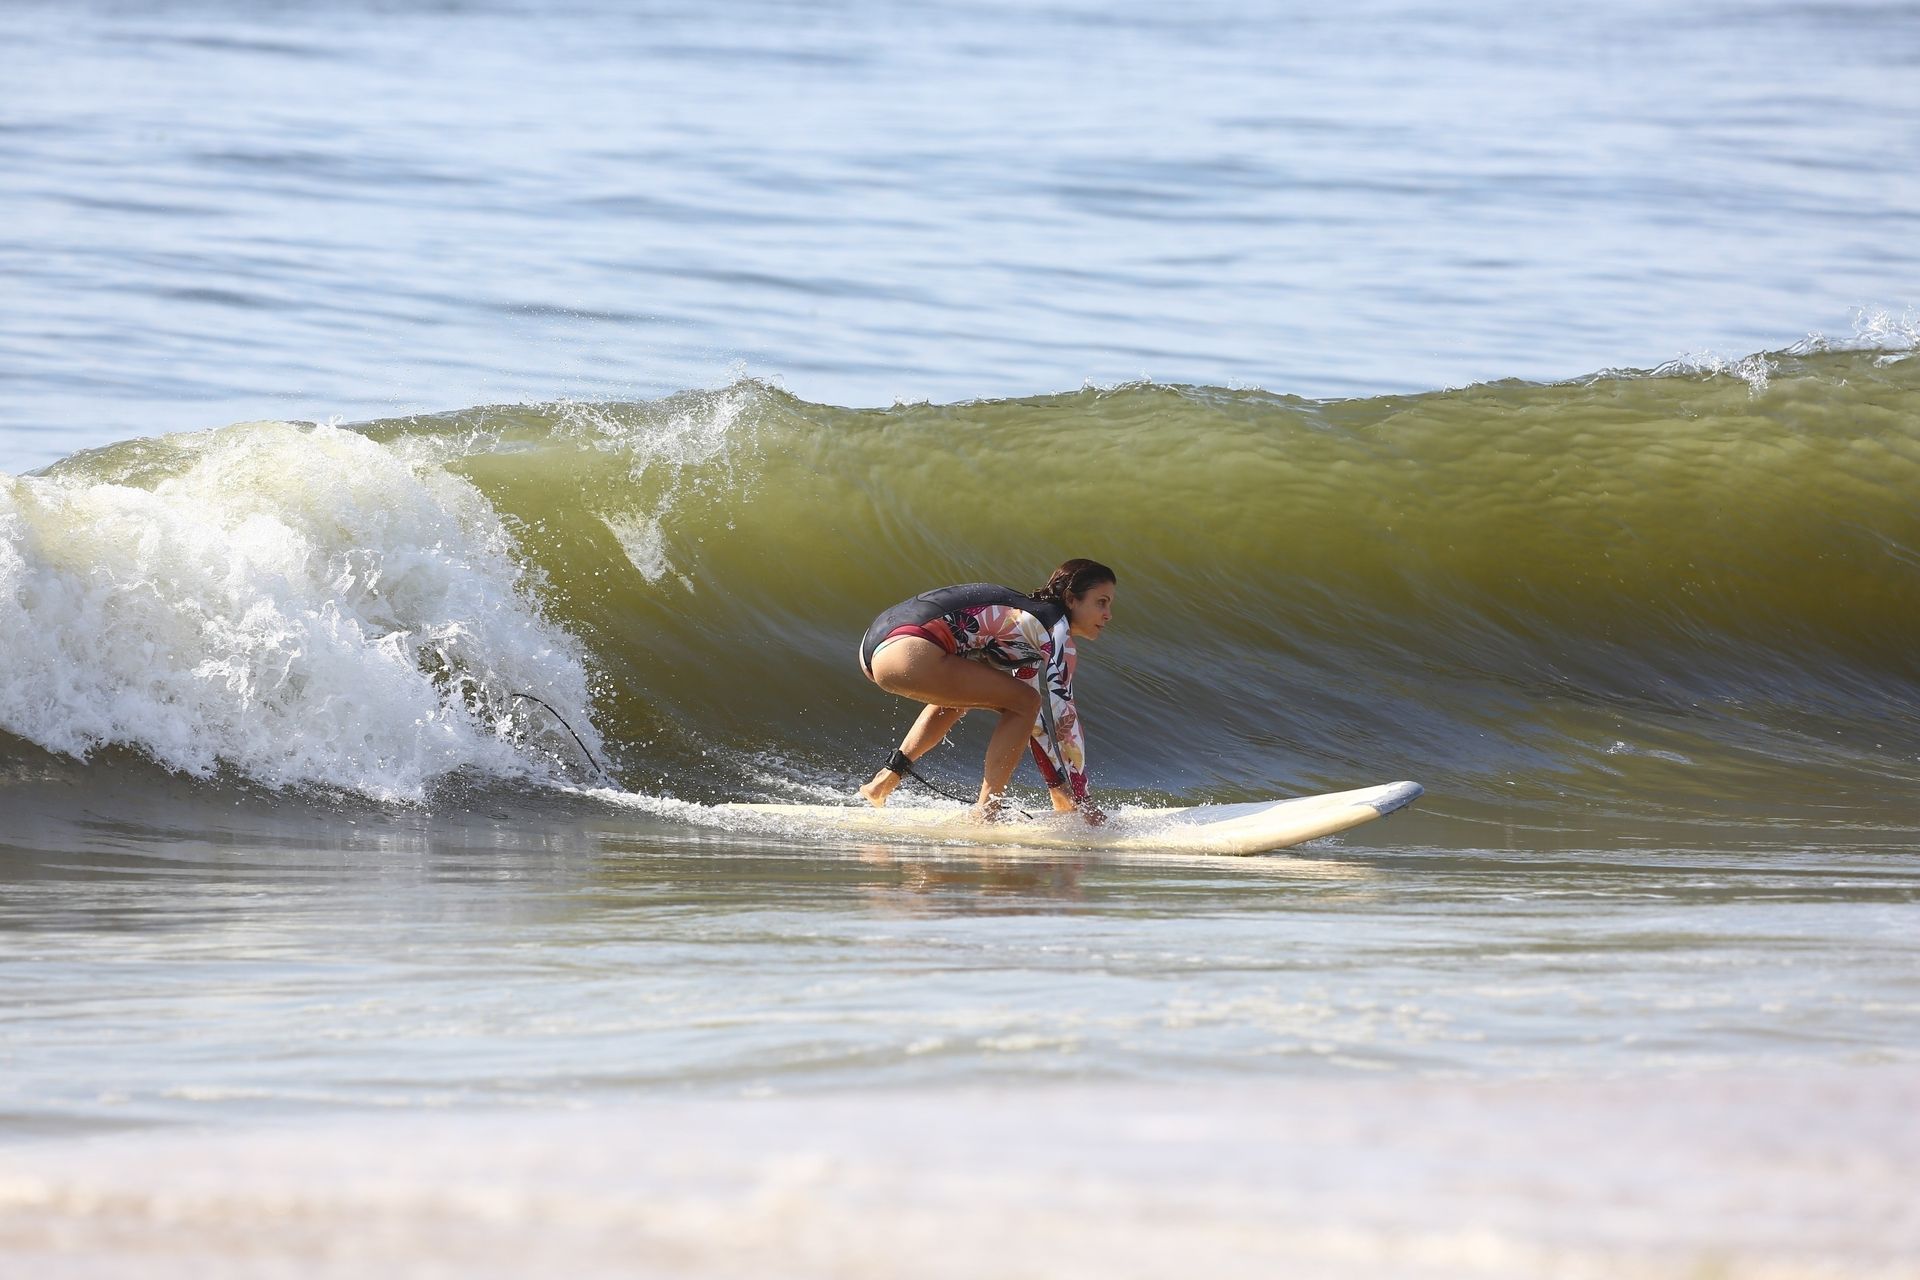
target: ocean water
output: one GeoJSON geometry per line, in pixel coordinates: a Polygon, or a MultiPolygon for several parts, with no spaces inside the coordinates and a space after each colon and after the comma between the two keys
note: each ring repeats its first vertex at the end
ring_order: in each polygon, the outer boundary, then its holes
{"type": "MultiPolygon", "coordinates": [[[[982,6],[849,4],[13,4],[0,9],[0,1200],[0,1260],[35,1274],[929,1275],[1906,1276],[1920,1275],[1920,658],[1920,17],[1910,5],[982,6]],[[1141,858],[848,839],[729,819],[719,801],[846,799],[912,715],[857,674],[852,646],[881,607],[947,580],[1035,585],[1059,558],[1087,553],[1119,571],[1115,625],[1080,655],[1093,787],[1113,813],[1419,779],[1426,797],[1393,819],[1266,858],[1141,858]]],[[[928,769],[970,787],[986,726],[966,722],[928,769]]]]}
{"type": "Polygon", "coordinates": [[[0,11],[0,168],[2,468],[17,472],[89,445],[267,417],[345,420],[520,400],[647,398],[759,376],[818,404],[871,405],[1050,393],[1140,379],[1311,396],[1361,396],[1509,379],[1552,380],[1705,352],[1733,359],[1916,306],[1915,13],[1906,3],[1476,3],[1446,8],[1367,0],[1332,11],[1252,4],[1057,4],[421,2],[68,4],[19,0],[0,11]]]}

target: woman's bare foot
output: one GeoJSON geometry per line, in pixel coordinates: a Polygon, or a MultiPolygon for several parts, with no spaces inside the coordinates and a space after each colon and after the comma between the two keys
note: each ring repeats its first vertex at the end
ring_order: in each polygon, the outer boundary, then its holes
{"type": "Polygon", "coordinates": [[[869,782],[858,788],[858,795],[876,808],[884,807],[891,792],[899,786],[902,779],[900,775],[883,768],[877,772],[869,782]]]}
{"type": "Polygon", "coordinates": [[[989,823],[1004,821],[1007,816],[1004,797],[997,795],[982,795],[973,807],[971,814],[974,821],[989,823]]]}

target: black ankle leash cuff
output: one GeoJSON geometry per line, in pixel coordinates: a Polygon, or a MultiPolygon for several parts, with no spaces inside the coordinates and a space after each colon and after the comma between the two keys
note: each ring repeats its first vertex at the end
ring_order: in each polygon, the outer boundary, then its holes
{"type": "MultiPolygon", "coordinates": [[[[930,781],[915,770],[911,759],[902,750],[894,749],[883,768],[905,778],[911,778],[930,790],[946,798],[958,801],[963,804],[971,802],[969,797],[950,791],[930,781]]],[[[1033,820],[1033,815],[1015,805],[1012,810],[1028,820],[1033,820]]],[[[996,811],[1003,802],[996,798],[994,804],[996,811]]]]}

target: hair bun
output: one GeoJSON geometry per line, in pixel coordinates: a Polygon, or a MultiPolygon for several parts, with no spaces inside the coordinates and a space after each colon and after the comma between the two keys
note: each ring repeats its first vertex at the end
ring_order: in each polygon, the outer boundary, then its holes
{"type": "Polygon", "coordinates": [[[1064,562],[1052,572],[1045,585],[1029,595],[1038,601],[1065,605],[1067,595],[1082,596],[1097,586],[1108,583],[1117,583],[1117,577],[1110,568],[1094,560],[1075,557],[1064,562]]]}

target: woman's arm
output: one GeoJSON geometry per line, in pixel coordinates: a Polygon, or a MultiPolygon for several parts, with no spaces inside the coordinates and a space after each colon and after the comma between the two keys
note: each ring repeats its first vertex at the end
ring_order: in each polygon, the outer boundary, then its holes
{"type": "Polygon", "coordinates": [[[1070,632],[1065,618],[1050,632],[1042,629],[1037,619],[1027,614],[1022,621],[1034,653],[1044,655],[1044,665],[1033,673],[1044,701],[1042,714],[1036,720],[1031,739],[1032,754],[1045,780],[1057,811],[1079,811],[1094,825],[1105,819],[1088,798],[1084,738],[1072,689],[1073,665],[1070,632]]]}

